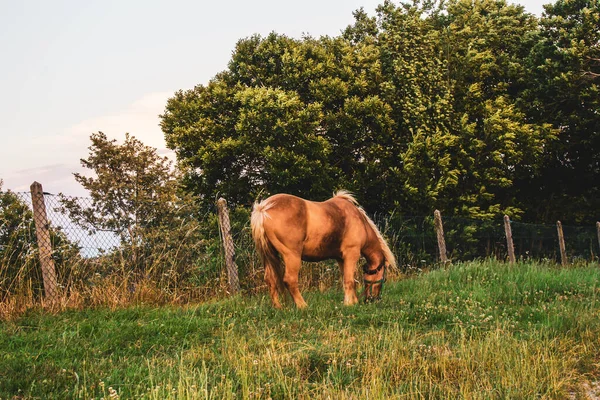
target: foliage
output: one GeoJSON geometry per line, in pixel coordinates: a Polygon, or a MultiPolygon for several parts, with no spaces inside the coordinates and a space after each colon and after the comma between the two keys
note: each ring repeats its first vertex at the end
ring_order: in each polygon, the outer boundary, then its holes
{"type": "MultiPolygon", "coordinates": [[[[2,190],[2,180],[0,180],[0,298],[26,290],[33,290],[35,294],[41,293],[43,286],[36,235],[36,230],[33,214],[28,204],[16,193],[2,190]]],[[[67,238],[64,232],[51,224],[49,231],[50,239],[53,249],[52,257],[57,273],[58,284],[64,286],[69,282],[77,264],[80,260],[78,246],[67,238]]]]}
{"type": "MultiPolygon", "coordinates": [[[[276,34],[263,38],[256,36],[238,42],[227,71],[220,74],[207,85],[179,92],[168,103],[161,122],[168,145],[176,151],[180,164],[185,170],[188,187],[206,199],[206,204],[219,192],[236,204],[249,204],[258,196],[282,191],[314,198],[325,198],[336,188],[343,187],[354,190],[372,211],[389,209],[396,203],[408,210],[421,203],[422,192],[409,184],[420,180],[423,149],[419,138],[432,137],[432,157],[440,157],[446,146],[444,137],[449,116],[445,111],[448,94],[446,89],[435,87],[443,78],[437,71],[438,63],[432,55],[435,49],[427,24],[416,10],[405,13],[390,6],[380,12],[388,36],[382,40],[371,36],[378,29],[372,21],[349,28],[343,37],[295,40],[276,34]],[[411,30],[395,29],[394,20],[403,20],[411,30]],[[413,200],[409,207],[399,200],[407,197],[413,200]],[[415,57],[409,57],[414,46],[418,46],[415,57]],[[408,172],[398,166],[409,164],[408,172]]],[[[440,186],[452,172],[444,170],[433,184],[440,186]]],[[[357,12],[357,19],[367,17],[357,12]]]]}
{"type": "Polygon", "coordinates": [[[456,0],[448,3],[447,12],[440,23],[440,52],[448,62],[448,78],[453,86],[455,115],[454,126],[461,151],[453,155],[459,162],[464,173],[460,176],[464,183],[457,192],[452,194],[455,203],[453,209],[448,210],[454,215],[467,215],[483,219],[503,214],[518,218],[527,206],[515,196],[515,179],[537,173],[540,166],[543,149],[554,139],[556,133],[543,120],[536,124],[530,122],[516,104],[522,82],[526,77],[527,72],[524,61],[531,43],[530,37],[536,33],[536,17],[524,12],[522,6],[508,4],[502,0],[481,0],[475,2],[456,0]]]}
{"type": "Polygon", "coordinates": [[[71,215],[75,222],[91,229],[104,229],[119,232],[122,240],[135,242],[137,238],[137,231],[149,227],[159,225],[171,210],[169,206],[175,197],[176,189],[175,175],[167,158],[158,156],[155,149],[145,145],[134,137],[127,135],[122,146],[115,140],[110,140],[100,131],[91,135],[90,153],[88,159],[81,159],[82,166],[94,172],[94,176],[87,177],[79,173],[73,173],[76,180],[89,192],[93,202],[91,207],[84,209],[78,204],[65,199],[65,204],[72,210],[71,215]]]}
{"type": "Polygon", "coordinates": [[[2,192],[2,181],[0,181],[0,244],[2,252],[2,262],[8,266],[13,266],[18,270],[20,265],[25,264],[25,257],[31,252],[26,248],[35,244],[35,239],[30,235],[34,234],[34,226],[33,215],[28,205],[21,201],[17,195],[9,190],[2,192]]]}
{"type": "Polygon", "coordinates": [[[104,133],[92,134],[89,158],[81,160],[82,165],[93,172],[93,176],[87,177],[75,172],[74,177],[90,194],[93,203],[89,206],[81,205],[76,198],[62,197],[62,203],[72,220],[92,233],[98,230],[111,230],[121,238],[121,246],[97,260],[109,270],[122,269],[140,276],[152,276],[171,285],[176,285],[198,271],[198,261],[206,243],[202,235],[200,222],[203,217],[199,212],[192,198],[178,190],[178,177],[167,158],[158,156],[156,149],[144,145],[137,139],[127,134],[122,145],[115,140],[109,140],[104,133]]]}
{"type": "Polygon", "coordinates": [[[600,271],[595,264],[564,269],[542,264],[506,264],[489,262],[463,264],[389,284],[380,303],[343,308],[340,290],[308,293],[311,306],[306,310],[273,310],[267,297],[235,298],[185,307],[136,307],[118,310],[100,309],[67,312],[56,315],[32,312],[12,322],[0,322],[0,398],[117,398],[181,399],[212,398],[458,398],[546,398],[584,397],[597,388],[590,384],[598,374],[600,322],[597,317],[600,305],[597,300],[600,271]]]}
{"type": "Polygon", "coordinates": [[[369,212],[395,212],[406,215],[426,215],[436,208],[445,214],[488,219],[507,213],[514,218],[549,218],[547,210],[574,196],[578,198],[568,214],[581,221],[592,216],[575,211],[575,204],[595,204],[594,185],[598,172],[597,143],[598,8],[597,1],[557,1],[541,20],[504,0],[454,0],[447,2],[421,1],[399,5],[384,0],[373,18],[361,10],[355,11],[355,22],[339,36],[295,39],[273,33],[266,37],[254,36],[238,41],[227,69],[215,76],[208,84],[177,92],[168,102],[160,121],[169,147],[175,149],[187,189],[199,196],[207,207],[220,194],[235,204],[250,205],[256,198],[277,192],[285,192],[322,200],[340,186],[353,191],[369,212]],[[571,189],[561,196],[559,187],[568,181],[571,189]],[[553,183],[551,177],[558,170],[560,179],[553,183]],[[540,201],[541,196],[557,201],[540,201]]]}
{"type": "Polygon", "coordinates": [[[540,21],[541,27],[537,37],[527,58],[529,75],[524,85],[523,105],[532,121],[543,121],[552,124],[559,132],[558,140],[546,147],[543,156],[544,167],[541,173],[523,181],[519,187],[530,206],[531,219],[546,220],[560,219],[573,222],[596,221],[598,216],[597,211],[600,207],[600,195],[598,185],[600,178],[600,73],[600,2],[592,0],[559,0],[552,4],[546,5],[544,14],[540,21]]]}

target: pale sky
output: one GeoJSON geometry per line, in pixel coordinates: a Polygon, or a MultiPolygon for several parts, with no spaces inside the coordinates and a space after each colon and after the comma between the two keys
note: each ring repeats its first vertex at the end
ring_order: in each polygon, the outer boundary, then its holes
{"type": "MultiPolygon", "coordinates": [[[[255,33],[266,35],[272,31],[298,38],[305,32],[313,36],[337,35],[353,21],[352,12],[362,6],[371,16],[380,0],[310,0],[298,1],[276,0],[185,1],[131,0],[36,0],[0,0],[0,179],[4,180],[3,190],[26,191],[34,180],[41,182],[46,192],[74,195],[86,194],[72,178],[72,172],[81,171],[79,159],[87,157],[90,133],[102,131],[112,138],[122,139],[126,131],[163,153],[167,152],[157,116],[163,112],[166,101],[175,91],[203,84],[226,67],[236,42],[255,33]]],[[[526,11],[540,15],[547,0],[520,0],[526,11]]]]}

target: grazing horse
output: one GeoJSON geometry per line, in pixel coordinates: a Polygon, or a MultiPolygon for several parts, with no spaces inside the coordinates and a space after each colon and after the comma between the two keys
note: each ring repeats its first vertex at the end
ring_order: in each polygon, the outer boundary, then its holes
{"type": "Polygon", "coordinates": [[[358,302],[354,278],[356,267],[362,254],[368,263],[363,267],[365,286],[365,301],[379,299],[385,278],[385,267],[396,267],[395,258],[376,226],[350,193],[345,191],[339,191],[330,199],[323,202],[313,202],[288,194],[277,194],[254,204],[251,220],[252,234],[258,251],[265,266],[265,278],[274,307],[281,308],[279,297],[285,285],[289,291],[297,307],[302,308],[308,306],[298,288],[298,277],[302,260],[311,262],[332,259],[337,260],[343,277],[344,305],[352,305],[358,302]],[[282,265],[282,260],[285,265],[285,270],[282,265]]]}

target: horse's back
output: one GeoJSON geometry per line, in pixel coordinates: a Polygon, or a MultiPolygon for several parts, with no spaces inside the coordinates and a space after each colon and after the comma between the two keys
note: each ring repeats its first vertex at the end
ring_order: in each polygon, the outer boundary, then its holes
{"type": "Polygon", "coordinates": [[[342,248],[353,247],[360,247],[364,234],[363,221],[357,208],[348,200],[335,197],[323,202],[312,202],[289,194],[277,194],[262,202],[268,205],[268,218],[264,220],[265,232],[271,243],[279,252],[292,251],[300,253],[302,258],[308,261],[313,261],[331,258],[339,259],[343,257],[342,248]]]}

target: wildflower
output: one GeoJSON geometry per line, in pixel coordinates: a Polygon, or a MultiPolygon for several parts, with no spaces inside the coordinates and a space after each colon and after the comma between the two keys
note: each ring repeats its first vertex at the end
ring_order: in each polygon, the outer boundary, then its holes
{"type": "Polygon", "coordinates": [[[112,399],[119,399],[119,396],[116,390],[115,390],[111,387],[110,386],[108,390],[109,392],[109,398],[112,399]]]}

